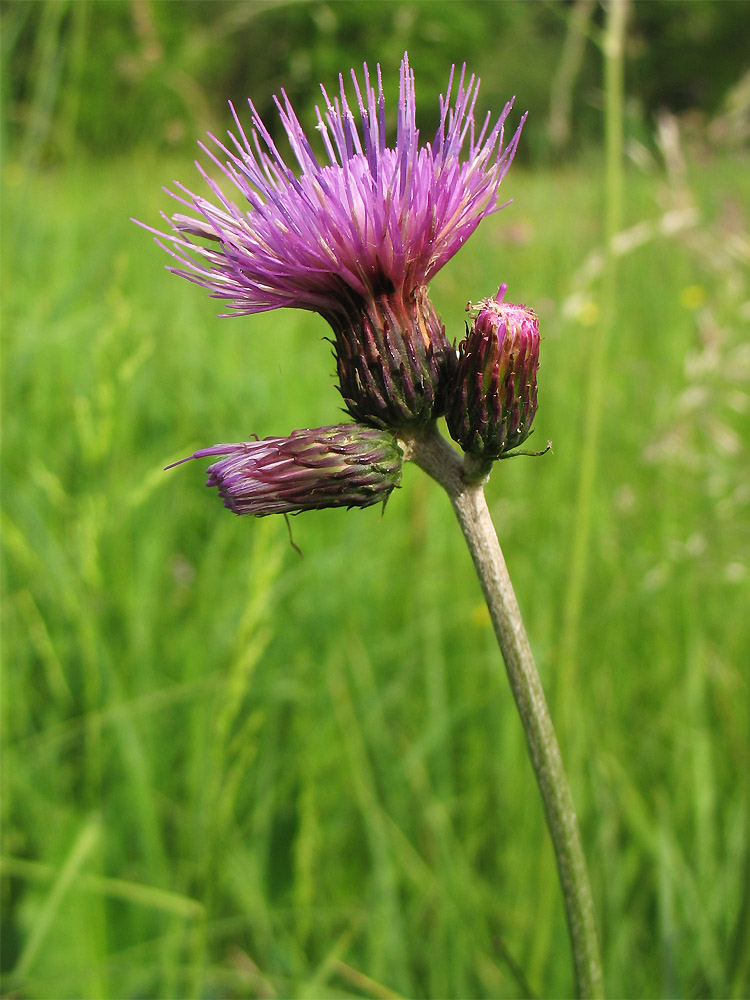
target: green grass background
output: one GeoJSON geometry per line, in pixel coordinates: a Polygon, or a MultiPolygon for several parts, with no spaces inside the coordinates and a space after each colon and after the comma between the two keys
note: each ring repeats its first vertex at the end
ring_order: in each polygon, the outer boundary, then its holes
{"type": "MultiPolygon", "coordinates": [[[[159,185],[194,180],[189,162],[142,156],[31,173],[8,164],[3,189],[3,948],[4,995],[16,997],[496,997],[572,995],[572,969],[554,862],[523,737],[470,561],[445,495],[411,466],[386,510],[314,512],[292,520],[295,553],[283,519],[235,519],[203,485],[203,466],[162,467],[200,446],[338,421],[340,413],[325,325],[315,316],[284,312],[224,320],[202,290],[164,272],[165,257],[128,216],[154,223],[170,205],[159,185]]],[[[601,245],[603,163],[594,155],[575,166],[510,172],[503,186],[515,203],[488,221],[431,286],[451,336],[462,337],[465,303],[509,286],[508,298],[535,306],[543,334],[535,442],[553,441],[554,454],[500,464],[487,494],[560,735],[580,820],[598,909],[608,992],[613,996],[746,996],[750,990],[748,598],[750,594],[748,168],[744,157],[688,151],[688,177],[679,184],[658,161],[626,173],[625,226],[658,220],[683,197],[695,200],[697,225],[675,235],[657,235],[619,258],[616,325],[609,347],[587,580],[575,668],[562,682],[556,671],[574,520],[588,353],[598,330],[600,282],[585,266],[601,245]]]]}

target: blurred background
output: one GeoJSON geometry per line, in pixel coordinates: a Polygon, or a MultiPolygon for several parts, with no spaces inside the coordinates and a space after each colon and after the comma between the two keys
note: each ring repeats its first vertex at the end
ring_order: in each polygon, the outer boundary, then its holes
{"type": "Polygon", "coordinates": [[[529,110],[520,150],[502,188],[513,203],[488,220],[430,287],[451,337],[462,338],[466,304],[509,284],[508,298],[535,307],[543,335],[535,441],[553,440],[553,454],[501,463],[486,489],[561,740],[589,860],[610,996],[742,997],[750,994],[750,634],[750,237],[750,3],[659,0],[628,5],[623,39],[624,101],[604,66],[610,6],[592,2],[311,2],[6,0],[2,8],[3,633],[2,987],[5,997],[570,997],[574,989],[563,911],[541,805],[489,620],[447,498],[412,467],[385,510],[311,512],[290,522],[297,553],[282,519],[242,520],[225,511],[196,464],[163,473],[163,466],[201,446],[341,420],[324,322],[295,311],[224,320],[203,290],[165,272],[166,257],[130,216],[156,226],[175,205],[160,189],[176,180],[204,194],[193,160],[207,128],[222,136],[250,96],[275,136],[281,134],[271,95],[284,88],[311,132],[320,90],[365,61],[382,65],[389,125],[395,121],[399,59],[410,51],[423,141],[432,133],[452,62],[482,76],[478,117],[516,95],[511,127],[529,110]]]}

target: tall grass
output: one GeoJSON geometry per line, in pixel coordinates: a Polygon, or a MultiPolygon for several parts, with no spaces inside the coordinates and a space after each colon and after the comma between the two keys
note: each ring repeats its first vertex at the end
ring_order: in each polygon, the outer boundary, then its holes
{"type": "MultiPolygon", "coordinates": [[[[162,272],[163,257],[126,216],[153,221],[164,201],[158,186],[185,174],[184,163],[130,160],[34,174],[7,167],[3,200],[3,456],[4,630],[3,960],[5,992],[24,997],[227,996],[570,996],[572,974],[553,861],[523,739],[469,559],[441,492],[412,467],[385,511],[315,512],[293,520],[294,552],[283,520],[234,519],[205,488],[198,465],[162,473],[162,466],[203,444],[336,421],[339,410],[323,323],[293,312],[223,321],[201,291],[162,272]]],[[[750,883],[748,755],[748,392],[746,239],[747,167],[728,159],[689,162],[687,177],[628,171],[624,226],[660,219],[678,198],[693,197],[699,222],[671,235],[637,231],[620,259],[618,309],[606,366],[599,466],[591,511],[591,568],[583,595],[574,691],[561,689],[555,669],[578,475],[586,346],[599,309],[600,162],[506,179],[515,204],[485,224],[432,288],[450,333],[461,337],[464,303],[509,282],[509,297],[535,306],[544,331],[537,436],[554,440],[554,455],[501,463],[487,491],[552,706],[571,705],[564,741],[599,910],[608,991],[615,996],[743,996],[750,988],[750,883]]]]}

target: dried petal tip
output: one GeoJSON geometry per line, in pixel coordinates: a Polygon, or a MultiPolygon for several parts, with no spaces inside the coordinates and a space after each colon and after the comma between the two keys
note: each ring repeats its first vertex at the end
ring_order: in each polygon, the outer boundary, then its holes
{"type": "Polygon", "coordinates": [[[503,302],[507,287],[504,283],[494,298],[485,299],[473,310],[475,317],[465,339],[460,345],[457,373],[448,391],[446,418],[450,433],[466,452],[493,461],[522,444],[528,436],[537,407],[537,373],[539,361],[539,336],[538,321],[531,309],[503,302]]]}
{"type": "Polygon", "coordinates": [[[269,437],[258,441],[218,445],[198,451],[191,458],[225,455],[209,467],[207,485],[217,487],[226,507],[235,513],[262,516],[275,513],[298,513],[305,510],[339,507],[366,507],[386,500],[401,479],[402,453],[391,434],[356,424],[296,430],[289,437],[269,437]]]}

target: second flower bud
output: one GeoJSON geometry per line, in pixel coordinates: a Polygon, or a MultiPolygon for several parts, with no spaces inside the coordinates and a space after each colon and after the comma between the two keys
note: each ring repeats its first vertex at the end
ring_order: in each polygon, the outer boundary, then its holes
{"type": "Polygon", "coordinates": [[[457,371],[449,389],[446,407],[446,421],[451,435],[467,453],[488,460],[495,460],[521,445],[528,437],[537,407],[537,373],[539,362],[539,334],[538,321],[532,310],[523,306],[503,302],[507,286],[503,284],[495,297],[481,301],[465,340],[460,343],[457,371]]]}

